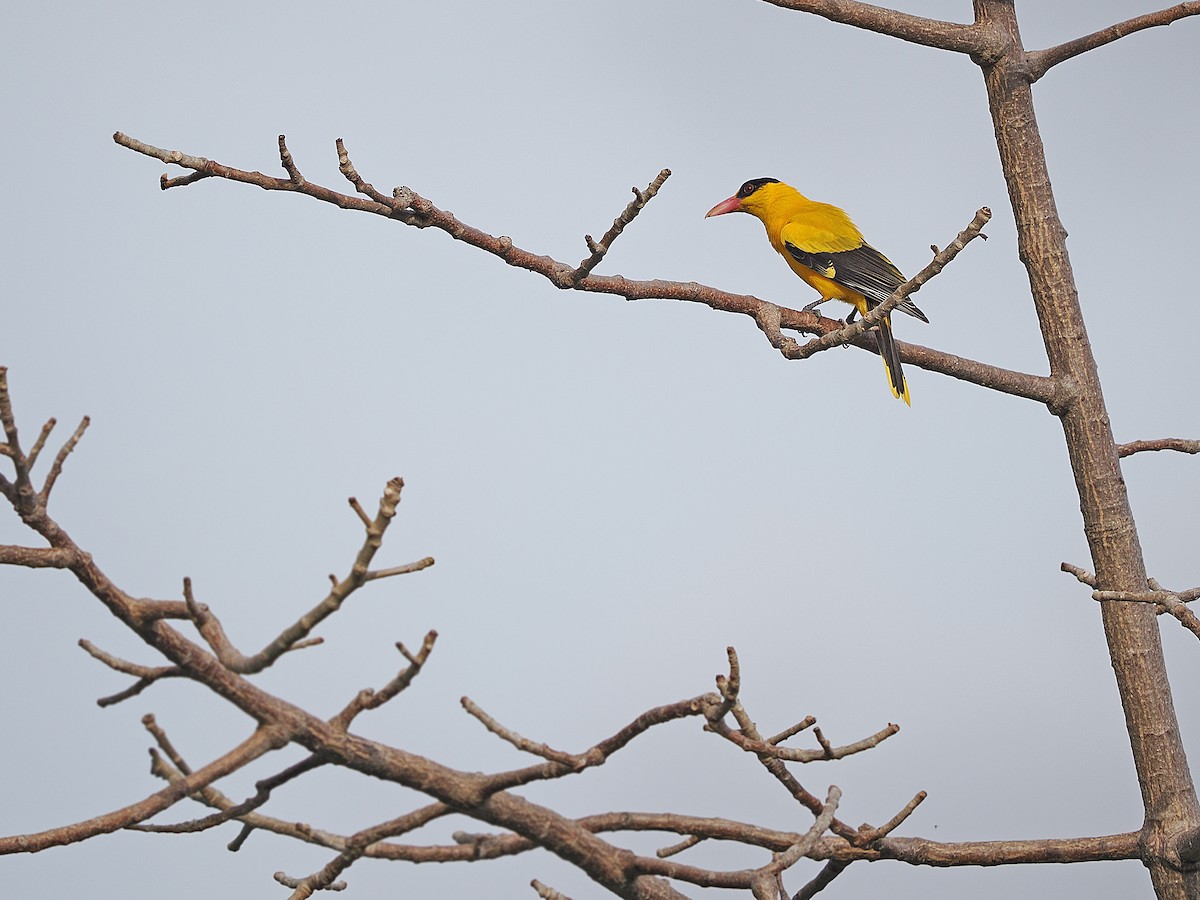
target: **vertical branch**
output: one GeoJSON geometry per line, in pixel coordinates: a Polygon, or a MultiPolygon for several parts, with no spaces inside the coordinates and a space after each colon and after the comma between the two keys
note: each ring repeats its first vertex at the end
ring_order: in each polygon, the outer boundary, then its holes
{"type": "MultiPolygon", "coordinates": [[[[1138,592],[1146,589],[1145,565],[1094,360],[1086,332],[1066,245],[1066,234],[1056,208],[1034,109],[1013,0],[974,0],[978,23],[1004,34],[1007,50],[994,61],[981,60],[1001,162],[1017,224],[1019,253],[1027,271],[1053,377],[1064,387],[1062,402],[1050,408],[1062,424],[1099,589],[1138,592]]],[[[1146,814],[1141,850],[1159,898],[1200,896],[1200,873],[1179,872],[1179,844],[1200,825],[1200,811],[1178,728],[1153,605],[1109,602],[1101,605],[1104,628],[1122,701],[1146,814]]]]}

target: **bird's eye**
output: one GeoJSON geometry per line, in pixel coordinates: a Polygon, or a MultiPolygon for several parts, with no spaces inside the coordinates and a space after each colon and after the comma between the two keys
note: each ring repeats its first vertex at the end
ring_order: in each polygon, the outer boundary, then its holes
{"type": "Polygon", "coordinates": [[[757,187],[754,182],[747,182],[743,184],[738,193],[738,197],[747,197],[754,192],[757,187]]]}

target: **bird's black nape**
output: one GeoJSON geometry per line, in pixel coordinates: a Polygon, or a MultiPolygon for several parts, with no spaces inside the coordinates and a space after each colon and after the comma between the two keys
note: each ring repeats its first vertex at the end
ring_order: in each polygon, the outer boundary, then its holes
{"type": "Polygon", "coordinates": [[[737,192],[737,197],[742,198],[748,197],[765,184],[772,183],[779,183],[779,179],[767,177],[755,179],[745,182],[737,192]]]}

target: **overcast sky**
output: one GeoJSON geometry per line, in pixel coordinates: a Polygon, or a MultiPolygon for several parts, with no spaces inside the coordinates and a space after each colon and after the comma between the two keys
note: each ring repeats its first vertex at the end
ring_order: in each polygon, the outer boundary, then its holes
{"type": "MultiPolygon", "coordinates": [[[[391,475],[407,479],[401,511],[379,559],[388,566],[433,554],[433,570],[369,587],[320,630],[327,644],[286,659],[255,681],[326,716],[396,672],[395,641],[442,635],[430,664],[407,694],[356,723],[361,732],[475,771],[523,762],[458,708],[464,693],[514,730],[567,751],[583,750],[651,706],[710,691],[731,643],[742,656],[745,704],[766,733],[813,714],[836,744],[900,723],[901,733],[869,754],[797,772],[814,794],[839,784],[844,821],[884,823],[920,789],[931,796],[899,833],[948,840],[1078,836],[1137,830],[1143,814],[1096,605],[1058,563],[1090,563],[1059,425],[1042,407],[909,367],[912,409],[890,397],[879,361],[855,348],[784,362],[749,321],[695,305],[570,294],[437,233],[218,180],[160,193],[162,165],[114,145],[112,133],[274,174],[281,132],[307,178],[343,189],[332,141],[343,136],[362,175],[384,190],[404,183],[469,223],[570,263],[663,166],[675,173],[597,271],[696,281],[798,307],[812,299],[748,217],[702,218],[745,179],[772,175],[848,210],[871,241],[911,275],[987,204],[995,211],[988,233],[918,295],[931,324],[900,316],[898,337],[1008,368],[1047,371],[977,69],[970,61],[748,0],[663,0],[246,4],[216,0],[199,8],[154,4],[7,4],[0,20],[0,89],[4,111],[0,348],[26,441],[53,414],[66,434],[85,412],[94,422],[54,494],[50,512],[128,593],[176,598],[186,574],[241,648],[252,652],[324,595],[327,572],[345,573],[362,538],[347,495],[373,505],[391,475]]],[[[1200,20],[1133,36],[1054,69],[1034,90],[1049,163],[1117,440],[1200,435],[1193,322],[1200,20]]],[[[0,835],[42,830],[114,809],[154,792],[140,717],[151,711],[196,767],[240,741],[250,723],[196,686],[171,681],[107,711],[94,702],[128,684],[74,646],[81,636],[142,664],[159,660],[61,572],[0,571],[4,737],[0,744],[0,835]]],[[[271,872],[306,875],[332,854],[260,833],[231,855],[232,825],[198,836],[117,835],[0,863],[5,893],[15,897],[284,897],[271,872]]],[[[759,766],[689,721],[644,736],[598,771],[523,792],[566,813],[667,809],[802,830],[812,822],[759,766]]],[[[1135,863],[934,872],[891,863],[852,866],[830,897],[1150,896],[1142,866],[1135,863]]],[[[1170,587],[1194,586],[1200,462],[1177,454],[1141,454],[1123,464],[1150,572],[1170,587]]],[[[361,862],[346,874],[354,897],[529,897],[534,876],[579,899],[601,893],[563,863],[537,853],[499,863],[427,867],[361,862]]],[[[413,808],[414,794],[332,771],[281,790],[268,813],[349,832],[413,808]]],[[[1156,7],[1154,2],[1074,0],[1020,6],[1026,46],[1045,47],[1156,7]]],[[[1162,623],[1186,742],[1200,755],[1197,643],[1170,620],[1162,623]]],[[[967,0],[908,0],[906,11],[962,21],[972,15],[967,0]]],[[[291,750],[219,786],[236,798],[298,754],[291,750]]],[[[754,866],[763,855],[699,849],[682,860],[754,866]]],[[[30,542],[12,514],[0,516],[0,543],[30,542]]],[[[442,842],[463,820],[439,823],[419,839],[442,842]]],[[[818,869],[805,862],[788,879],[793,891],[818,869]]],[[[635,836],[625,843],[646,850],[672,841],[635,836]]],[[[163,819],[200,815],[185,803],[163,819]]]]}

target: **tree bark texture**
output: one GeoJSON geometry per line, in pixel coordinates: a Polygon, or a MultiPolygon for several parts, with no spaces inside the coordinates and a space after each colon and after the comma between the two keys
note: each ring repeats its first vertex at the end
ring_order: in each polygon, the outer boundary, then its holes
{"type": "MultiPolygon", "coordinates": [[[[1050,408],[1062,423],[1098,587],[1116,591],[1146,591],[1145,564],[1094,359],[1087,335],[1066,245],[1067,234],[1057,212],[1033,105],[1030,79],[1012,0],[975,0],[977,21],[1006,36],[1003,50],[994,58],[977,60],[983,70],[1000,158],[1016,220],[1020,257],[1027,270],[1053,379],[1063,385],[1062,404],[1050,408]]],[[[1200,810],[1174,710],[1154,605],[1109,601],[1101,603],[1103,623],[1123,707],[1146,814],[1140,849],[1159,898],[1200,898],[1200,870],[1180,858],[1180,845],[1200,824],[1200,810]]]]}

